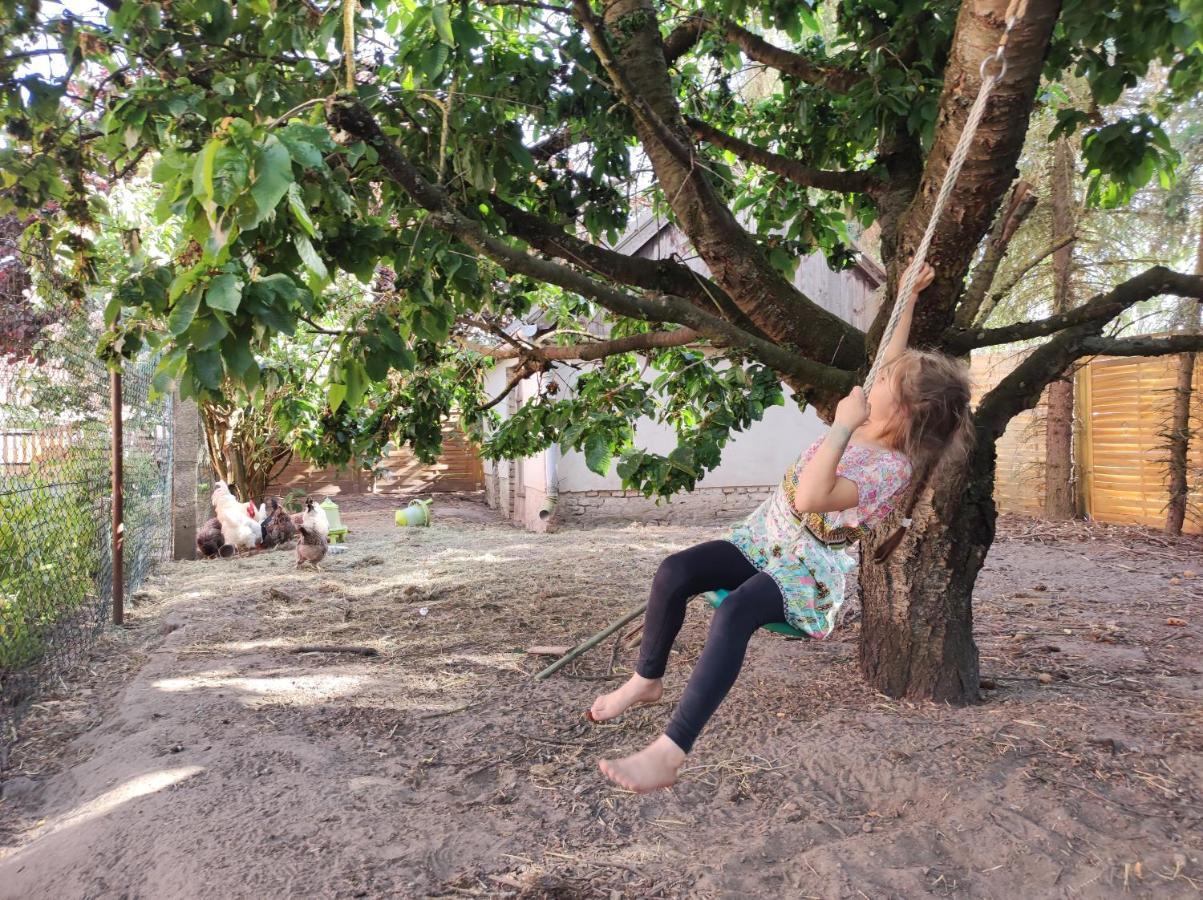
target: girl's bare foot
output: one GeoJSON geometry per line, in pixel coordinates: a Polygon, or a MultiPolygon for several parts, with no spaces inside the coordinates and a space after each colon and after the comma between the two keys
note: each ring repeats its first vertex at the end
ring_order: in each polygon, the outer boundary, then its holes
{"type": "Polygon", "coordinates": [[[599,767],[605,776],[618,785],[638,793],[645,793],[673,785],[677,779],[677,774],[686,757],[685,752],[666,735],[661,735],[658,739],[640,752],[618,760],[599,760],[599,767]]]}
{"type": "Polygon", "coordinates": [[[661,679],[650,679],[634,674],[626,683],[616,690],[596,698],[589,711],[589,719],[594,722],[604,721],[617,717],[633,705],[654,703],[660,700],[663,690],[661,679]]]}

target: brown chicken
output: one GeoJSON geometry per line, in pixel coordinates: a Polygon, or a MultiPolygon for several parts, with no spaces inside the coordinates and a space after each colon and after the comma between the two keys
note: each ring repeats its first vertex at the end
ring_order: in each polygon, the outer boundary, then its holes
{"type": "Polygon", "coordinates": [[[279,502],[279,498],[272,498],[270,502],[270,511],[263,523],[263,544],[264,548],[278,547],[292,540],[296,533],[296,527],[292,518],[279,502]]]}
{"type": "Polygon", "coordinates": [[[303,524],[298,527],[300,536],[296,548],[296,567],[298,568],[307,563],[320,571],[319,564],[326,555],[328,547],[328,539],[315,529],[303,524]]]}

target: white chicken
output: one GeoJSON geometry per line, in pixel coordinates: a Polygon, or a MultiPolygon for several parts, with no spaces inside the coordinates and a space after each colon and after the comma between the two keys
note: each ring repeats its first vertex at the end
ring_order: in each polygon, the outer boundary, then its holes
{"type": "Polygon", "coordinates": [[[261,526],[248,513],[246,506],[233,496],[225,482],[217,481],[212,494],[212,503],[216,516],[220,520],[222,533],[226,542],[240,550],[253,549],[261,542],[262,537],[261,526]]]}
{"type": "Polygon", "coordinates": [[[325,509],[308,497],[305,501],[304,512],[292,515],[293,523],[298,526],[304,525],[317,533],[324,539],[328,538],[329,530],[329,521],[325,509]]]}

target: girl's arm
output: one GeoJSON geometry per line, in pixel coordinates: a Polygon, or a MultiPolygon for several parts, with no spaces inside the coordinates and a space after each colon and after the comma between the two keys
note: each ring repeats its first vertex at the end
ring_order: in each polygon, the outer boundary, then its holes
{"type": "Polygon", "coordinates": [[[855,507],[859,501],[859,493],[856,483],[837,475],[836,470],[853,432],[868,419],[869,407],[862,389],[857,387],[838,404],[832,425],[826,437],[799,475],[794,494],[794,508],[799,514],[836,511],[855,507]]]}
{"type": "MultiPolygon", "coordinates": [[[[907,349],[909,340],[909,334],[913,317],[915,303],[919,294],[931,284],[934,278],[934,271],[928,263],[924,262],[920,269],[915,283],[914,290],[906,302],[897,327],[885,349],[883,365],[887,365],[907,349]]],[[[900,288],[906,279],[906,270],[899,280],[900,288]]]]}

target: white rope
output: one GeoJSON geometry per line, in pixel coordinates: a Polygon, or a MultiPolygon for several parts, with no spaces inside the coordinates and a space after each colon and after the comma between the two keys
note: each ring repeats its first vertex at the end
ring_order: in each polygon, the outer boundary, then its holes
{"type": "Polygon", "coordinates": [[[935,233],[936,228],[953,190],[985,111],[990,94],[1006,73],[1005,48],[1014,25],[1022,15],[1026,0],[1013,0],[1007,12],[1006,27],[994,53],[984,59],[980,68],[982,82],[977,96],[952,154],[926,228],[901,285],[898,289],[891,315],[883,332],[874,361],[864,382],[863,389],[867,397],[877,377],[890,341],[900,321],[935,233]],[[988,71],[993,63],[997,64],[995,72],[988,71]]]}

